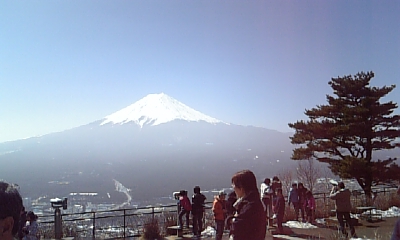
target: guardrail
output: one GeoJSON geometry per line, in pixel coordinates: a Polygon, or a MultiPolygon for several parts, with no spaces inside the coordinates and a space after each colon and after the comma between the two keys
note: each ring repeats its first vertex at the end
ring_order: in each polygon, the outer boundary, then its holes
{"type": "MultiPolygon", "coordinates": [[[[151,220],[156,220],[164,234],[168,226],[176,224],[177,216],[177,204],[172,205],[166,205],[136,208],[131,208],[111,210],[62,214],[63,230],[63,236],[73,236],[77,239],[84,238],[98,238],[105,239],[128,238],[135,238],[140,237],[143,232],[144,225],[151,220]]],[[[54,215],[42,215],[38,221],[40,228],[40,234],[42,238],[54,238],[54,215]]],[[[204,224],[210,224],[210,221],[213,222],[211,208],[212,202],[206,202],[206,210],[204,220],[204,224]]]]}
{"type": "MultiPolygon", "coordinates": [[[[77,239],[86,238],[114,239],[119,238],[135,238],[140,237],[143,232],[144,224],[150,220],[157,220],[161,230],[166,234],[166,227],[176,224],[177,216],[177,204],[172,205],[165,205],[137,208],[130,208],[113,210],[97,211],[67,214],[62,214],[63,224],[63,230],[64,236],[73,236],[77,239]]],[[[42,238],[54,238],[54,215],[42,215],[38,222],[40,226],[42,238]]],[[[204,227],[213,225],[213,214],[211,210],[212,202],[206,202],[206,209],[204,219],[204,227]]],[[[322,200],[325,205],[334,204],[334,202],[329,200],[329,193],[313,193],[315,200],[322,200]]],[[[352,198],[353,204],[365,199],[364,192],[353,191],[352,198]]],[[[383,188],[380,190],[375,190],[375,194],[385,194],[398,190],[395,188],[383,188]]]]}

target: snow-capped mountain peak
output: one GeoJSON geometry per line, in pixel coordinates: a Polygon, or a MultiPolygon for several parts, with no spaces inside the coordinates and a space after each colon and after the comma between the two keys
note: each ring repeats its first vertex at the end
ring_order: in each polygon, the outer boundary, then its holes
{"type": "Polygon", "coordinates": [[[175,120],[197,121],[203,121],[214,124],[223,122],[219,120],[206,115],[191,108],[171,97],[163,93],[158,94],[150,94],[133,104],[110,115],[106,116],[100,126],[108,123],[117,124],[124,124],[129,122],[133,122],[137,124],[141,127],[145,125],[157,125],[175,120]]]}

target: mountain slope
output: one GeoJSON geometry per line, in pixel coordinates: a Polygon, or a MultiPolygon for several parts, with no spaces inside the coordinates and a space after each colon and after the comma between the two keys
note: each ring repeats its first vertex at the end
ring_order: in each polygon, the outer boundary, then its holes
{"type": "Polygon", "coordinates": [[[52,197],[65,197],[71,192],[98,192],[100,201],[109,201],[106,193],[114,192],[114,178],[132,190],[131,194],[134,199],[147,199],[158,196],[166,196],[179,189],[192,189],[196,184],[206,189],[220,188],[230,186],[230,178],[234,172],[244,169],[253,170],[260,179],[276,175],[279,169],[295,164],[289,159],[291,151],[290,135],[267,129],[228,124],[194,110],[164,94],[149,95],[128,107],[95,122],[68,130],[39,137],[0,144],[0,177],[19,184],[24,194],[34,197],[45,195],[52,197]],[[53,184],[58,182],[69,183],[61,185],[53,184]]]}
{"type": "Polygon", "coordinates": [[[191,108],[171,97],[163,93],[159,94],[150,94],[140,100],[129,106],[106,117],[100,125],[103,125],[108,123],[117,124],[125,124],[130,122],[134,122],[141,127],[144,125],[150,125],[154,126],[176,120],[195,121],[193,122],[203,121],[214,124],[222,122],[220,120],[210,117],[191,108]]]}

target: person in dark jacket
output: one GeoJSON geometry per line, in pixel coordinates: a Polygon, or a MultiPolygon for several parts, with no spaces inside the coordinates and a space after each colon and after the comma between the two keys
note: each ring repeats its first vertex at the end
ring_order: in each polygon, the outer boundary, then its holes
{"type": "Polygon", "coordinates": [[[237,197],[235,191],[233,191],[229,193],[226,201],[227,201],[226,207],[227,209],[227,214],[228,216],[231,215],[233,216],[235,214],[236,210],[233,205],[237,201],[237,197]]]}
{"type": "Polygon", "coordinates": [[[351,195],[351,194],[350,190],[345,188],[345,186],[343,182],[339,182],[337,186],[333,186],[333,187],[330,194],[330,198],[334,200],[335,200],[336,206],[336,212],[338,221],[340,226],[340,230],[341,230],[343,234],[347,235],[345,228],[344,220],[347,220],[346,221],[350,228],[352,237],[353,237],[357,234],[355,234],[355,229],[351,220],[350,216],[351,208],[352,208],[350,199],[351,195]]]}
{"type": "Polygon", "coordinates": [[[283,228],[282,224],[284,216],[285,210],[285,201],[284,197],[282,193],[282,189],[278,187],[277,191],[276,204],[275,202],[274,208],[274,212],[276,215],[278,232],[281,233],[283,233],[283,228]]]}
{"type": "Polygon", "coordinates": [[[196,236],[200,236],[203,229],[203,219],[205,204],[206,197],[200,192],[200,187],[195,185],[194,190],[194,194],[192,198],[192,206],[193,226],[193,234],[196,236]]]}
{"type": "Polygon", "coordinates": [[[306,222],[305,213],[305,207],[304,207],[306,199],[306,193],[308,189],[304,187],[303,183],[299,182],[301,183],[298,183],[298,187],[299,203],[299,211],[301,215],[303,223],[304,222],[306,222]]]}
{"type": "Polygon", "coordinates": [[[249,170],[243,170],[234,174],[232,178],[232,186],[238,198],[234,205],[236,212],[232,220],[231,235],[232,240],[264,240],[266,233],[266,216],[257,186],[257,182],[254,173],[249,170]]]}
{"type": "Polygon", "coordinates": [[[234,206],[233,206],[237,199],[235,191],[233,191],[229,193],[226,201],[226,208],[227,212],[226,213],[225,227],[228,231],[229,230],[231,229],[231,225],[230,223],[236,212],[236,210],[234,206]]]}

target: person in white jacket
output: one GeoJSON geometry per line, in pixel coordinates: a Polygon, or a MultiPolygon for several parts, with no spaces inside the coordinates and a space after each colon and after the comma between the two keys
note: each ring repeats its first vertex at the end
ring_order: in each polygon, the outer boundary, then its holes
{"type": "Polygon", "coordinates": [[[268,221],[268,226],[270,226],[272,224],[270,220],[271,219],[273,214],[272,209],[272,205],[273,191],[271,185],[271,181],[269,178],[265,178],[264,182],[261,184],[260,189],[260,193],[261,199],[263,203],[265,208],[266,214],[268,221]]]}

